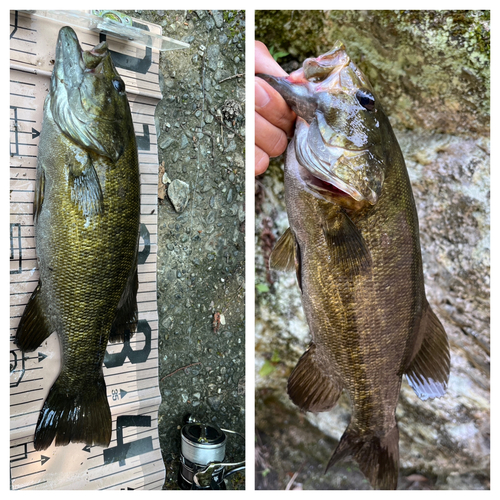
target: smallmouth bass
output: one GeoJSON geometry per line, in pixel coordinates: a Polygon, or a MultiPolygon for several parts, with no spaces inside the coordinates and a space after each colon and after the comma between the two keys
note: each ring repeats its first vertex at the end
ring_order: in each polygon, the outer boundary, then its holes
{"type": "Polygon", "coordinates": [[[61,347],[61,370],[42,407],[35,430],[34,445],[36,450],[47,449],[54,439],[57,446],[79,441],[90,445],[108,446],[111,438],[111,418],[102,366],[108,342],[126,339],[135,329],[137,321],[137,266],[140,213],[140,188],[138,155],[132,119],[123,81],[115,69],[106,41],[84,52],[72,27],[63,27],[59,32],[50,89],[44,104],[44,114],[39,146],[34,206],[36,249],[40,275],[39,282],[26,307],[16,333],[15,343],[22,351],[34,351],[53,331],[57,332],[61,347]]]}
{"type": "Polygon", "coordinates": [[[450,357],[447,335],[428,303],[425,293],[416,207],[403,156],[389,122],[367,78],[351,60],[341,42],[337,42],[332,50],[317,58],[306,59],[301,68],[285,77],[257,74],[278,91],[297,115],[295,134],[287,149],[285,167],[285,199],[290,226],[277,243],[270,257],[271,267],[278,270],[295,270],[312,342],[289,377],[287,390],[292,401],[304,411],[320,412],[332,409],[345,388],[353,407],[350,422],[325,470],[351,455],[375,489],[396,489],[399,469],[399,432],[395,415],[403,374],[421,400],[444,396],[449,379],[450,357]]]}

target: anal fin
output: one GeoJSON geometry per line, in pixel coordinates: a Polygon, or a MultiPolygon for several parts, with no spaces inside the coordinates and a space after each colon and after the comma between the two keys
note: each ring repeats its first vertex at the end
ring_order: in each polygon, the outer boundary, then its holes
{"type": "Polygon", "coordinates": [[[33,351],[41,345],[45,339],[49,337],[53,330],[46,316],[40,301],[41,285],[40,280],[26,306],[18,326],[14,342],[22,351],[27,352],[33,351]]]}
{"type": "Polygon", "coordinates": [[[429,305],[427,304],[426,311],[422,319],[420,327],[419,336],[421,340],[420,348],[411,361],[405,372],[409,385],[413,388],[418,397],[423,400],[430,398],[442,397],[446,393],[450,370],[450,352],[448,340],[446,333],[441,323],[429,305]]]}
{"type": "Polygon", "coordinates": [[[333,375],[322,370],[317,358],[316,347],[314,342],[302,356],[293,371],[288,380],[287,391],[290,398],[301,410],[305,411],[318,412],[327,411],[334,407],[340,397],[343,387],[341,380],[333,375]]]}

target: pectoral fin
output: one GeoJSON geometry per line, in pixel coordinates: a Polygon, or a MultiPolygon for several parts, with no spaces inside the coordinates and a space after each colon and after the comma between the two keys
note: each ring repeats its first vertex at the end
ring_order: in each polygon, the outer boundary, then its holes
{"type": "Polygon", "coordinates": [[[82,212],[84,216],[92,216],[103,212],[103,196],[98,176],[89,155],[84,158],[76,157],[69,166],[69,181],[71,184],[71,199],[79,208],[82,212]]]}
{"type": "Polygon", "coordinates": [[[270,267],[276,270],[285,271],[290,271],[295,269],[299,288],[302,292],[301,265],[301,253],[299,245],[290,228],[288,228],[278,241],[271,254],[270,259],[270,267]]]}
{"type": "Polygon", "coordinates": [[[445,331],[439,320],[428,304],[426,311],[422,319],[419,335],[420,343],[420,347],[410,364],[405,373],[409,384],[414,390],[418,397],[423,400],[430,398],[440,397],[444,395],[446,391],[449,377],[450,367],[450,353],[448,339],[445,331]]]}
{"type": "Polygon", "coordinates": [[[270,268],[280,271],[290,271],[294,269],[295,255],[295,239],[290,228],[287,228],[284,234],[280,237],[273,250],[270,257],[270,268]]]}
{"type": "Polygon", "coordinates": [[[332,216],[326,218],[323,227],[324,236],[331,252],[332,263],[340,267],[348,275],[355,275],[367,269],[371,266],[371,257],[370,252],[362,235],[358,229],[345,212],[343,209],[335,212],[332,216]]]}
{"type": "Polygon", "coordinates": [[[343,387],[341,380],[333,375],[328,371],[322,369],[317,357],[316,346],[314,342],[302,356],[289,378],[287,387],[287,391],[290,398],[301,410],[315,412],[327,411],[334,407],[340,397],[343,387]]]}

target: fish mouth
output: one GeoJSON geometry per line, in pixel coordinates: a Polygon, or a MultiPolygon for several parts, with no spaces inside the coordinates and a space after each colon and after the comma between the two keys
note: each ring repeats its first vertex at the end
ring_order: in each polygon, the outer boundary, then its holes
{"type": "Polygon", "coordinates": [[[83,75],[85,68],[82,56],[82,51],[76,34],[71,27],[67,26],[60,29],[56,47],[56,53],[54,70],[52,74],[52,81],[55,91],[61,85],[67,88],[78,88],[81,84],[83,80],[83,75]]]}
{"type": "Polygon", "coordinates": [[[357,201],[363,201],[364,199],[361,194],[357,191],[352,189],[344,188],[344,190],[341,189],[336,185],[332,182],[328,182],[310,173],[308,170],[309,175],[306,180],[307,184],[312,188],[317,190],[317,191],[330,193],[336,197],[340,197],[351,198],[357,201]],[[349,194],[348,190],[351,191],[349,194]]]}
{"type": "Polygon", "coordinates": [[[107,42],[101,42],[90,50],[84,51],[81,47],[75,31],[70,26],[66,26],[60,29],[56,46],[56,54],[53,78],[56,84],[63,84],[67,89],[74,88],[79,88],[83,82],[84,74],[89,72],[94,73],[102,72],[102,64],[104,59],[108,52],[108,47],[107,42]]]}
{"type": "Polygon", "coordinates": [[[326,198],[334,200],[336,204],[349,205],[353,208],[360,208],[367,205],[374,205],[377,200],[375,193],[371,196],[365,196],[355,188],[347,184],[340,179],[332,177],[328,180],[325,180],[319,177],[306,168],[307,174],[304,179],[310,188],[325,196],[326,198]]]}

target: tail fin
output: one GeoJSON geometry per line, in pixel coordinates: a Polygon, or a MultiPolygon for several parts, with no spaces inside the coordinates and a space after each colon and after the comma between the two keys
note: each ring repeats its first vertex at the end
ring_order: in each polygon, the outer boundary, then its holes
{"type": "Polygon", "coordinates": [[[361,436],[348,426],[328,464],[325,472],[342,459],[348,456],[353,456],[361,470],[370,482],[371,486],[375,489],[390,490],[395,490],[397,487],[399,468],[399,433],[397,423],[385,436],[361,436]]]}
{"type": "Polygon", "coordinates": [[[35,431],[34,446],[36,450],[43,450],[49,447],[55,438],[55,446],[66,445],[72,442],[81,442],[91,446],[97,445],[107,447],[110,441],[112,428],[110,408],[107,399],[104,379],[102,373],[99,380],[90,384],[82,391],[75,393],[69,393],[60,377],[56,380],[49,393],[41,411],[35,431]]]}

